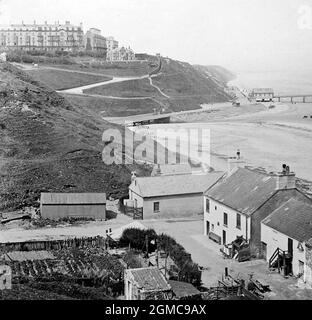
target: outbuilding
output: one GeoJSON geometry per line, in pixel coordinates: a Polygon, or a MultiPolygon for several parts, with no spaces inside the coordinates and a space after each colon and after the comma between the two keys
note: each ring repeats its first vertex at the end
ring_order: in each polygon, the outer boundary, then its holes
{"type": "Polygon", "coordinates": [[[105,220],[106,218],[106,193],[41,193],[40,205],[41,217],[47,219],[51,219],[56,220],[62,218],[68,217],[79,218],[89,218],[105,220]]]}
{"type": "Polygon", "coordinates": [[[160,270],[156,267],[150,267],[148,268],[126,269],[124,274],[125,294],[125,300],[147,300],[168,299],[169,295],[172,296],[171,291],[171,287],[160,270]]]}
{"type": "Polygon", "coordinates": [[[223,176],[224,172],[211,172],[211,173],[200,175],[185,174],[148,177],[133,177],[131,185],[129,187],[129,202],[133,204],[134,208],[141,208],[143,211],[143,218],[166,217],[187,217],[198,214],[203,214],[204,210],[203,203],[203,193],[217,182],[223,176]]]}

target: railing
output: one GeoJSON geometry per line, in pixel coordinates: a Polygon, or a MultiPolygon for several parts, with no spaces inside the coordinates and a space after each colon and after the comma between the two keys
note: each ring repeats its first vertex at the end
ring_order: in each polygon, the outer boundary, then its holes
{"type": "Polygon", "coordinates": [[[290,270],[287,270],[289,266],[291,266],[291,264],[289,262],[289,258],[293,259],[292,258],[292,254],[290,252],[282,250],[279,248],[277,248],[269,260],[269,268],[275,268],[274,264],[277,263],[277,267],[279,274],[282,268],[283,268],[286,276],[289,272],[293,272],[292,271],[290,267],[290,270]]]}
{"type": "Polygon", "coordinates": [[[283,251],[279,248],[277,248],[269,260],[269,268],[271,268],[276,259],[278,259],[282,253],[283,251]]]}

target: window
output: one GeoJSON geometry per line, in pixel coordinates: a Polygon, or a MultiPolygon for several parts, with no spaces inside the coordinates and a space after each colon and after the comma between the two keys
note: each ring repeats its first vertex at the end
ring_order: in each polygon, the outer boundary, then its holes
{"type": "Polygon", "coordinates": [[[159,202],[155,202],[153,203],[154,211],[155,212],[159,212],[159,202]]]}
{"type": "Polygon", "coordinates": [[[217,210],[217,206],[215,206],[215,210],[217,210]]]}
{"type": "Polygon", "coordinates": [[[224,226],[228,226],[228,217],[227,213],[224,212],[223,218],[223,222],[224,226]]]}
{"type": "Polygon", "coordinates": [[[211,226],[211,230],[213,233],[214,229],[214,224],[212,224],[211,226]]]}
{"type": "Polygon", "coordinates": [[[239,229],[241,229],[241,215],[237,213],[236,220],[236,227],[239,229]]]}
{"type": "Polygon", "coordinates": [[[209,212],[210,208],[210,202],[208,198],[206,198],[206,212],[210,213],[209,212]]]}

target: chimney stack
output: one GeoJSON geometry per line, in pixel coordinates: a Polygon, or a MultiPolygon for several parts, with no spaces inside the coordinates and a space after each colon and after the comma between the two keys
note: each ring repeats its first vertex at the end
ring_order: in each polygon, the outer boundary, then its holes
{"type": "Polygon", "coordinates": [[[131,182],[133,182],[136,178],[136,172],[134,171],[132,172],[131,173],[131,182]]]}
{"type": "Polygon", "coordinates": [[[239,149],[238,148],[236,155],[236,157],[232,157],[228,159],[228,173],[230,173],[234,168],[243,167],[244,167],[246,163],[241,157],[241,153],[239,149]]]}
{"type": "Polygon", "coordinates": [[[276,174],[276,188],[277,190],[294,189],[296,186],[296,177],[295,173],[290,171],[290,167],[288,165],[284,164],[282,166],[282,171],[276,174]]]}

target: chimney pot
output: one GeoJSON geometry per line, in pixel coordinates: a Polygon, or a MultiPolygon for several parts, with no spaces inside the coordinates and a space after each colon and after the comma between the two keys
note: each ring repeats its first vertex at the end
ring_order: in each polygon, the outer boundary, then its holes
{"type": "Polygon", "coordinates": [[[241,158],[241,154],[239,149],[238,148],[236,155],[236,157],[232,157],[228,158],[228,173],[230,173],[234,168],[243,167],[245,166],[246,162],[241,158]]]}

